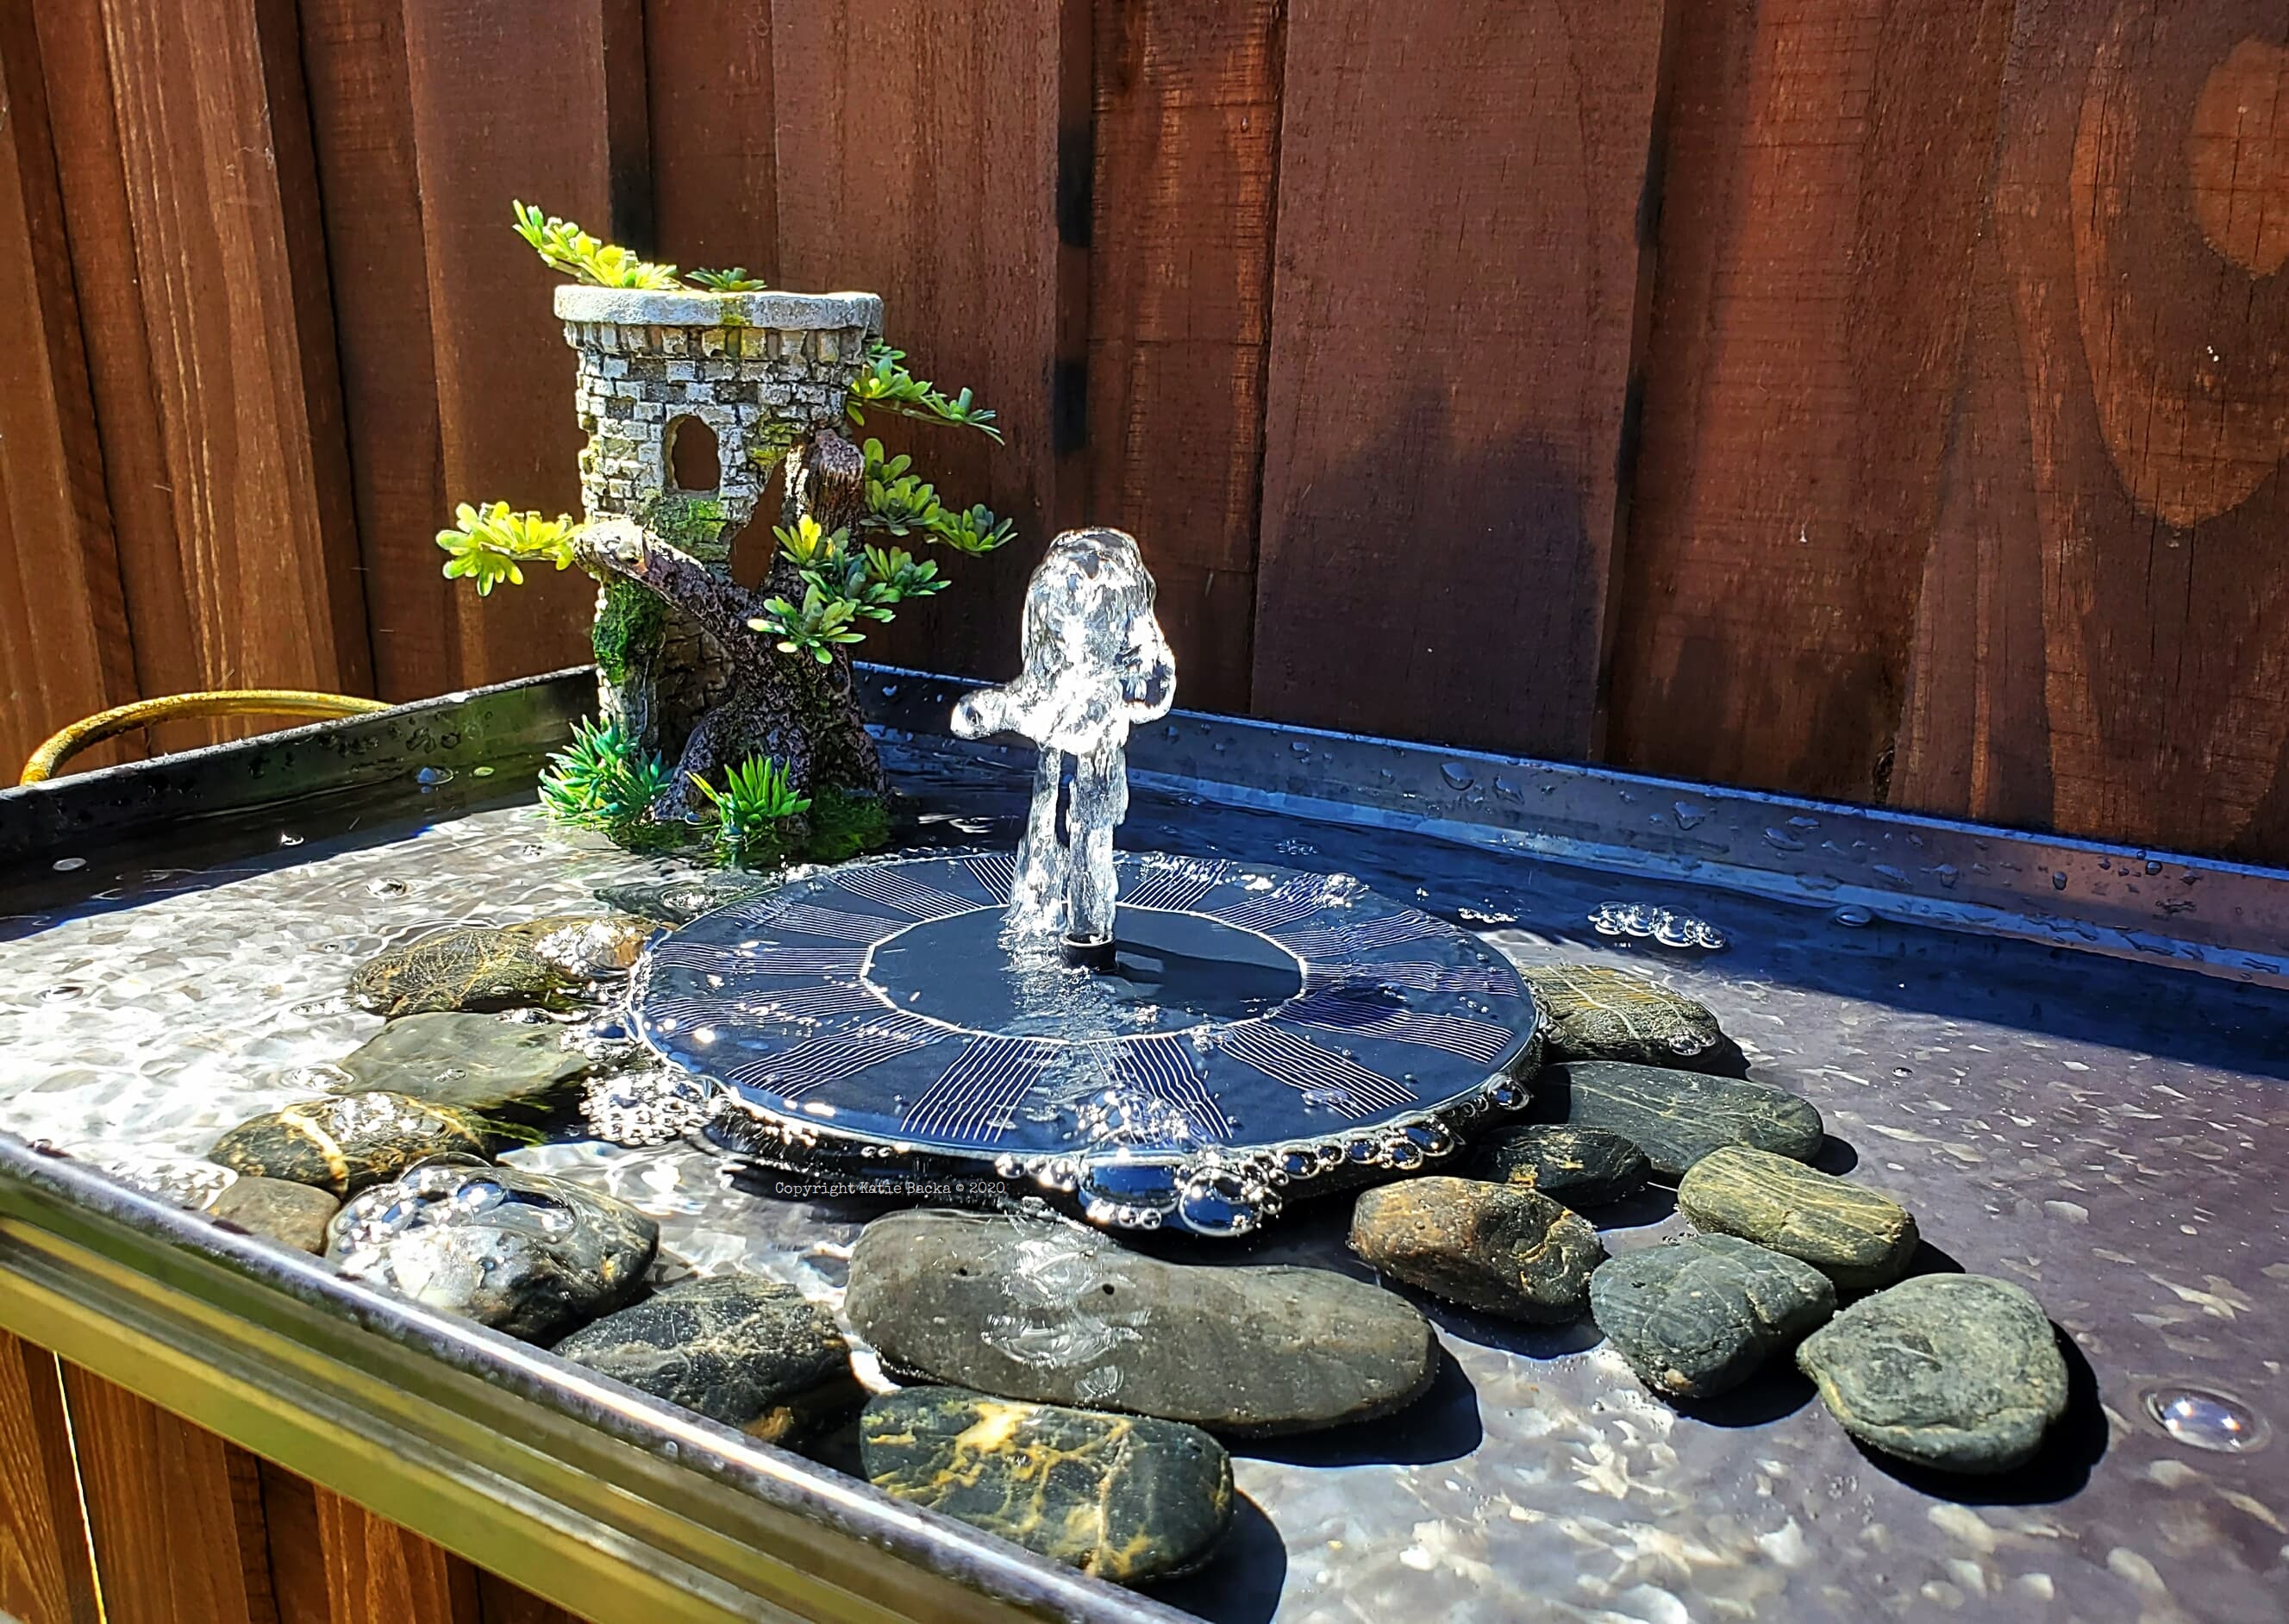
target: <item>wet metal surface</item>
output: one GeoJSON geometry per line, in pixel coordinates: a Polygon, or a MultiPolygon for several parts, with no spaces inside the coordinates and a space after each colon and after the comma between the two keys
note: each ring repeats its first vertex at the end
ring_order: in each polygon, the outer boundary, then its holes
{"type": "MultiPolygon", "coordinates": [[[[1798,1380],[1779,1373],[1692,1413],[1654,1402],[1587,1325],[1550,1331],[1499,1324],[1426,1303],[1452,1358],[1432,1397],[1404,1417],[1346,1434],[1240,1446],[1236,1482],[1249,1503],[1224,1556],[1163,1598],[1218,1620],[1727,1619],[2280,1620],[2289,1587],[2289,1382],[2281,1367],[2289,1337],[2289,995],[2219,975],[2223,955],[2265,956],[2222,927],[2198,975],[2131,946],[2118,957],[1922,925],[1818,888],[1792,900],[1697,885],[1645,869],[1582,868],[1509,842],[1306,820],[1343,783],[1254,810],[1221,785],[1155,774],[1139,739],[1140,784],[1122,845],[1336,871],[1477,930],[1520,963],[1583,959],[1639,970],[1708,1002],[1765,1078],[1813,1099],[1835,1138],[1827,1164],[1906,1202],[1940,1260],[2025,1284],[2076,1344],[2077,1404],[2038,1466],[1991,1484],[1910,1477],[1859,1453],[1798,1380]],[[1590,915],[1617,898],[1707,920],[1728,946],[1688,953],[1598,934],[1590,915]]],[[[9,874],[0,948],[0,1126],[111,1160],[193,1158],[233,1122],[314,1093],[299,1071],[337,1060],[380,1025],[340,997],[355,962],[423,925],[514,919],[583,906],[590,885],[662,869],[549,831],[522,801],[523,787],[462,779],[406,800],[418,821],[217,832],[230,854],[69,851],[9,874]]],[[[615,1190],[661,1220],[665,1248],[690,1268],[752,1267],[837,1301],[850,1240],[880,1204],[773,1194],[770,1179],[730,1182],[722,1157],[690,1141],[640,1151],[584,1141],[515,1152],[510,1159],[615,1190]]],[[[1022,762],[915,744],[892,752],[932,843],[1003,844],[1015,837],[1030,787],[1022,762]]],[[[1306,1262],[1360,1271],[1340,1246],[1343,1211],[1304,1208],[1251,1244],[1156,1242],[1178,1254],[1306,1262]]],[[[1649,1244],[1678,1229],[1664,1197],[1605,1217],[1609,1249],[1649,1244]]],[[[2145,880],[2143,857],[2106,853],[2107,872],[2145,880]]]]}

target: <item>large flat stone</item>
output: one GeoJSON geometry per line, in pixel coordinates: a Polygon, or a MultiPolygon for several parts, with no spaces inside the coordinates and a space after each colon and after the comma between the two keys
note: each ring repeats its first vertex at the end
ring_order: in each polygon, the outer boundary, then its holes
{"type": "Polygon", "coordinates": [[[870,1401],[861,1424],[861,1460],[868,1480],[886,1493],[993,1532],[1038,1553],[1117,1583],[1133,1584],[1187,1571],[1206,1559],[1230,1524],[1233,1502],[1230,1461],[1223,1447],[1200,1429],[1164,1421],[1010,1401],[948,1388],[912,1389],[870,1401]]]}
{"type": "Polygon", "coordinates": [[[441,1104],[483,1111],[543,1102],[589,1075],[595,1064],[587,1055],[564,1046],[564,1028],[549,1022],[522,1022],[483,1014],[437,1012],[406,1016],[393,1022],[339,1063],[349,1079],[336,1092],[378,1089],[441,1104]]]}
{"type": "Polygon", "coordinates": [[[1830,1318],[1837,1302],[1832,1282],[1807,1264],[1734,1237],[1720,1234],[1689,1237],[1624,1254],[1600,1266],[1590,1282],[1592,1310],[1600,1330],[1650,1389],[1671,1398],[1710,1397],[1737,1386],[1775,1355],[1830,1318]]]}
{"type": "Polygon", "coordinates": [[[1790,1158],[1735,1144],[1713,1150],[1687,1169],[1679,1185],[1679,1207],[1698,1229],[1739,1236],[1817,1267],[1840,1287],[1862,1290],[1889,1285],[1904,1274],[1920,1242],[1916,1222],[1902,1206],[1878,1192],[1816,1171],[1790,1158]]]}
{"type": "Polygon", "coordinates": [[[1371,1285],[1328,1271],[1283,1266],[1200,1266],[1168,1263],[1126,1250],[1107,1235],[1049,1220],[929,1210],[896,1214],[868,1224],[855,1249],[845,1309],[855,1327],[893,1369],[1007,1397],[1112,1409],[1182,1421],[1238,1436],[1294,1433],[1381,1416],[1413,1402],[1432,1381],[1440,1355],[1432,1328],[1408,1302],[1371,1285]]]}
{"type": "Polygon", "coordinates": [[[786,1284],[754,1276],[727,1274],[686,1281],[598,1320],[557,1344],[556,1353],[659,1397],[774,1443],[794,1442],[826,1417],[857,1408],[864,1397],[851,1370],[849,1348],[830,1311],[786,1284]]]}
{"type": "Polygon", "coordinates": [[[1821,1117],[1812,1103],[1775,1087],[1752,1080],[1614,1062],[1575,1062],[1543,1068],[1533,1082],[1533,1111],[1540,1119],[1612,1131],[1639,1147],[1658,1175],[1674,1180],[1703,1157],[1727,1144],[1745,1144],[1803,1161],[1817,1154],[1824,1136],[1821,1117]]]}
{"type": "Polygon", "coordinates": [[[1535,1190],[1452,1177],[1423,1177],[1364,1191],[1355,1203],[1349,1242],[1352,1250],[1378,1270],[1448,1301],[1495,1315],[1537,1323],[1563,1323],[1581,1318],[1589,1309],[1589,1278],[1606,1255],[1594,1229],[1581,1217],[1535,1190]]]}
{"type": "Polygon", "coordinates": [[[208,1153],[210,1159],[245,1175],[283,1180],[315,1186],[340,1198],[393,1177],[416,1162],[441,1155],[485,1156],[488,1135],[483,1125],[467,1113],[391,1093],[368,1091],[307,1102],[250,1119],[227,1131],[208,1153]]]}
{"type": "Polygon", "coordinates": [[[1739,1063],[1739,1053],[1704,1004],[1629,972],[1599,965],[1553,965],[1519,968],[1545,1020],[1549,1061],[1605,1060],[1691,1070],[1722,1070],[1739,1063]]]}
{"type": "Polygon", "coordinates": [[[1874,1450],[1915,1464],[1970,1475],[2011,1470],[2034,1456],[2047,1429],[2063,1414],[2068,1399],[2068,1372],[2054,1328],[2038,1302],[2022,1288],[2007,1281],[1974,1275],[1932,1275],[1914,1278],[1857,1302],[1798,1348],[1797,1364],[1816,1383],[1824,1404],[1848,1432],[1874,1450]]]}

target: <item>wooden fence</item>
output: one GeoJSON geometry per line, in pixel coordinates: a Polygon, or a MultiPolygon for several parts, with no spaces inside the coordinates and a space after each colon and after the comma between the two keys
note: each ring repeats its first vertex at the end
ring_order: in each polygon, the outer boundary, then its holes
{"type": "Polygon", "coordinates": [[[137,694],[264,681],[413,697],[578,660],[586,594],[568,578],[477,601],[441,580],[430,536],[459,498],[574,505],[571,360],[546,309],[551,278],[506,227],[516,195],[684,265],[739,263],[786,286],[880,290],[893,338],[929,376],[976,386],[1009,430],[1001,450],[921,429],[910,437],[948,495],[1014,515],[1025,538],[870,645],[882,658],[986,673],[1013,664],[1016,591],[1046,531],[1085,518],[1133,529],[1159,575],[1191,705],[2289,861],[2289,11],[2269,0],[0,0],[0,753],[13,760],[54,724],[137,694]]]}

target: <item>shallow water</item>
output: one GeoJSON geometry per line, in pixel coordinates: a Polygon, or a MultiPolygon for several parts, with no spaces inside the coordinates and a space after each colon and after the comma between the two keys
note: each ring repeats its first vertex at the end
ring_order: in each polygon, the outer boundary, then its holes
{"type": "MultiPolygon", "coordinates": [[[[1793,1376],[1777,1373],[1691,1414],[1650,1400],[1589,1325],[1530,1330],[1424,1303],[1452,1358],[1421,1407],[1369,1429],[1239,1448],[1235,1477],[1249,1502],[1224,1556],[1165,1596],[1216,1618],[1701,1620],[1903,1617],[2277,1619],[2289,1566],[2289,1445],[2230,1454],[2189,1447],[2148,1412],[2149,1389],[2225,1390],[2276,1429],[2288,1419],[2289,1198],[2279,1174],[2289,1114],[2289,998],[2121,962],[1605,876],[1421,840],[1137,794],[1121,845],[1354,873],[1381,892],[1478,928],[1519,961],[1589,960],[1637,968],[1710,1003],[1764,1077],[1812,1098],[1836,1137],[1829,1164],[1905,1200],[1934,1247],[1965,1268],[2025,1283],[2076,1341],[2078,1406],[2038,1467],[1992,1485],[1910,1481],[1856,1452],[1793,1376]],[[1729,944],[1715,953],[1599,935],[1590,916],[1615,899],[1706,920],[1729,944]]],[[[422,826],[286,828],[300,840],[215,868],[192,851],[140,855],[132,872],[60,872],[0,941],[0,1127],[101,1159],[196,1158],[226,1126],[318,1092],[302,1074],[343,1056],[382,1025],[341,996],[355,963],[419,928],[589,909],[591,886],[668,869],[551,831],[530,808],[511,807],[422,826]]],[[[724,1158],[690,1140],[641,1150],[581,1140],[513,1152],[506,1159],[609,1189],[658,1217],[673,1269],[752,1268],[835,1302],[851,1241],[880,1201],[771,1195],[792,1181],[727,1181],[724,1158]]],[[[899,776],[925,810],[921,843],[1013,845],[1030,788],[1022,769],[907,757],[899,776]]],[[[1248,1243],[1155,1242],[1174,1255],[1310,1262],[1353,1271],[1337,1201],[1303,1210],[1248,1243]]],[[[1659,1196],[1604,1218],[1610,1249],[1649,1244],[1679,1226],[1659,1196]]]]}

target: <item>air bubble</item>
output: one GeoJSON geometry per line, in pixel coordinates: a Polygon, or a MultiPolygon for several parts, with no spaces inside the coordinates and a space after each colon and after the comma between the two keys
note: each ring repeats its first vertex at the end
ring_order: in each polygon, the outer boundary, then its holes
{"type": "Polygon", "coordinates": [[[403,879],[385,878],[369,881],[367,890],[375,896],[395,896],[406,895],[410,888],[408,882],[403,879]]]}
{"type": "Polygon", "coordinates": [[[1836,910],[1832,917],[1837,924],[1854,928],[1865,927],[1872,922],[1874,917],[1869,909],[1854,905],[1848,905],[1836,910]]]}
{"type": "Polygon", "coordinates": [[[433,789],[452,782],[456,776],[451,768],[435,766],[427,766],[419,769],[413,775],[415,782],[425,790],[433,789]]]}
{"type": "Polygon", "coordinates": [[[67,856],[54,861],[52,864],[52,870],[59,872],[70,872],[84,868],[87,862],[86,858],[76,856],[67,856]]]}

